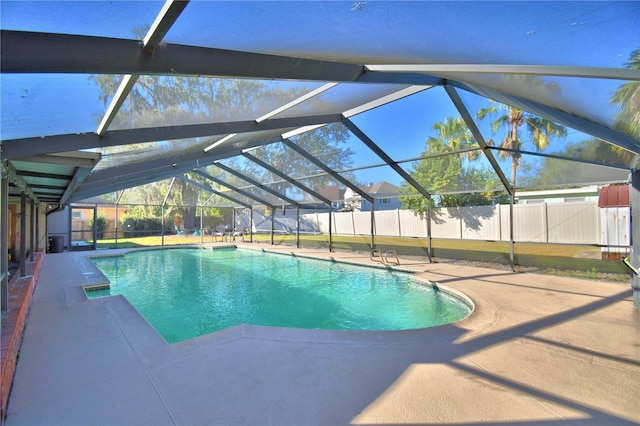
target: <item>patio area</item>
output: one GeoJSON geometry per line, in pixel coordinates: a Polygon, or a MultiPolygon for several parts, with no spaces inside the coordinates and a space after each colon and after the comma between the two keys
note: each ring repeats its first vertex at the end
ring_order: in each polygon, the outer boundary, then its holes
{"type": "MultiPolygon", "coordinates": [[[[467,294],[475,303],[475,311],[463,321],[431,329],[394,332],[356,332],[283,329],[243,325],[169,346],[122,296],[88,300],[81,286],[103,282],[105,278],[86,257],[96,252],[45,254],[33,297],[8,406],[6,425],[35,424],[403,424],[636,424],[640,419],[637,397],[640,393],[640,313],[633,305],[630,285],[469,267],[445,263],[428,263],[400,258],[402,268],[414,270],[419,276],[467,294]]],[[[236,246],[371,265],[366,255],[240,243],[236,246]]]]}

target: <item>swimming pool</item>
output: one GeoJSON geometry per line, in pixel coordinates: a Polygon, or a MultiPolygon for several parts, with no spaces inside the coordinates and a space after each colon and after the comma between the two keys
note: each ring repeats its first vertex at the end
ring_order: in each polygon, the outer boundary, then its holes
{"type": "Polygon", "coordinates": [[[242,324],[314,329],[355,330],[404,330],[430,327],[453,322],[469,315],[470,309],[466,303],[434,288],[412,281],[410,274],[374,268],[239,249],[207,249],[179,248],[130,252],[123,256],[101,257],[91,259],[112,283],[110,289],[87,292],[90,298],[122,294],[168,342],[173,343],[242,324]]]}

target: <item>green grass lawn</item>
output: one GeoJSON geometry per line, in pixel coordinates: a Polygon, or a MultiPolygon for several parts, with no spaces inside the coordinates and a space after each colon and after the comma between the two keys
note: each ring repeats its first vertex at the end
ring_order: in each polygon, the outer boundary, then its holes
{"type": "MultiPolygon", "coordinates": [[[[514,246],[515,262],[518,267],[556,275],[567,275],[585,278],[614,280],[626,282],[629,278],[628,273],[621,261],[603,261],[598,256],[598,248],[593,246],[531,243],[516,243],[514,246]]],[[[468,240],[453,240],[433,239],[432,244],[432,255],[434,259],[453,259],[490,264],[510,265],[510,244],[506,242],[468,240]]],[[[376,247],[388,250],[396,250],[399,255],[427,257],[427,240],[422,238],[411,238],[375,236],[376,247]]],[[[371,236],[332,236],[332,247],[337,250],[368,252],[370,248],[371,236]]],[[[117,240],[117,248],[127,248],[157,246],[162,245],[162,236],[148,236],[136,238],[122,238],[117,240]]],[[[300,235],[300,247],[328,249],[328,235],[300,235]]],[[[200,244],[201,240],[200,236],[184,235],[186,236],[168,235],[164,237],[164,245],[177,245],[200,244]]],[[[296,235],[274,234],[274,245],[295,245],[296,235]]],[[[116,248],[116,240],[98,240],[97,245],[99,249],[116,248]]],[[[270,244],[270,234],[253,234],[253,242],[270,244]]],[[[213,242],[211,236],[204,236],[202,241],[206,243],[213,242]]]]}
{"type": "MultiPolygon", "coordinates": [[[[515,243],[515,250],[516,254],[541,255],[550,255],[560,257],[574,257],[585,251],[593,250],[594,247],[587,245],[572,245],[525,243],[515,243]]],[[[509,254],[511,245],[507,242],[482,241],[474,240],[443,240],[433,239],[432,244],[433,250],[444,249],[491,252],[509,254]]],[[[401,246],[427,249],[427,239],[419,238],[412,238],[375,236],[375,246],[401,246]]],[[[162,236],[148,236],[147,237],[125,238],[119,238],[116,243],[119,248],[154,246],[162,246],[162,236]]],[[[164,237],[164,245],[200,244],[201,240],[199,236],[183,235],[168,235],[164,237]]],[[[332,242],[337,245],[346,244],[357,244],[370,245],[371,240],[370,236],[332,236],[332,242]]],[[[328,244],[328,235],[301,235],[301,241],[305,243],[328,244]]],[[[273,243],[280,244],[295,244],[295,235],[275,234],[273,243]]],[[[117,240],[111,239],[97,240],[98,248],[114,248],[117,240]]],[[[269,234],[253,234],[253,242],[269,243],[270,238],[269,234]]],[[[208,243],[213,241],[211,236],[203,236],[203,242],[208,243]]]]}
{"type": "MultiPolygon", "coordinates": [[[[146,237],[126,238],[118,238],[117,243],[117,248],[130,248],[139,247],[162,246],[162,236],[144,236],[146,237]]],[[[164,245],[200,244],[200,237],[188,235],[185,236],[169,235],[164,237],[164,245]]],[[[104,239],[97,241],[97,249],[116,248],[116,239],[104,239]]],[[[204,242],[211,242],[211,237],[204,237],[204,242]]]]}

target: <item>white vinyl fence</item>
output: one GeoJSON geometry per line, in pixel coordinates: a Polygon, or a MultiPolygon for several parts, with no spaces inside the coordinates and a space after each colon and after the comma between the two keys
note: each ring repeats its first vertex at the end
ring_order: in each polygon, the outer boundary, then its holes
{"type": "MultiPolygon", "coordinates": [[[[629,243],[620,234],[629,235],[628,223],[619,223],[624,212],[616,211],[615,216],[617,220],[615,227],[608,226],[606,209],[600,209],[595,201],[558,203],[522,204],[514,204],[514,241],[519,242],[564,243],[575,244],[601,244],[606,241],[612,244],[629,243]]],[[[510,241],[509,224],[510,220],[509,205],[451,208],[432,208],[431,223],[431,234],[433,238],[461,239],[499,241],[510,241]]],[[[375,212],[375,236],[427,237],[427,219],[409,210],[385,210],[375,212]]],[[[371,235],[371,212],[334,212],[332,220],[332,234],[337,235],[371,235]]],[[[328,213],[300,214],[300,232],[329,234],[328,213]]],[[[274,229],[278,232],[295,233],[295,212],[288,212],[285,216],[277,215],[274,219],[274,229]]],[[[254,231],[270,231],[270,219],[254,216],[255,222],[254,231]]]]}

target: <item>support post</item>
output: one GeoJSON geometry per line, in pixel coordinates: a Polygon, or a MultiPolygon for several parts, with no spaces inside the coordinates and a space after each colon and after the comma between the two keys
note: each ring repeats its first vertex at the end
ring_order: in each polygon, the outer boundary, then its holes
{"type": "MultiPolygon", "coordinates": [[[[163,200],[162,205],[162,218],[163,222],[162,227],[162,246],[164,246],[164,235],[165,231],[164,224],[164,208],[171,193],[176,179],[175,175],[172,179],[166,194],[163,200]]],[[[121,197],[124,192],[124,190],[121,195],[121,197]]],[[[175,227],[175,222],[174,225],[175,227]]]]}
{"type": "Polygon", "coordinates": [[[274,245],[274,224],[276,209],[274,206],[271,210],[270,230],[270,244],[273,245],[274,245]]]}
{"type": "Polygon", "coordinates": [[[97,204],[94,205],[93,214],[93,225],[92,229],[93,239],[93,250],[96,250],[97,248],[97,204]]]}
{"type": "MultiPolygon", "coordinates": [[[[115,247],[117,250],[118,246],[118,222],[119,224],[118,215],[118,210],[119,204],[125,191],[123,190],[119,195],[116,201],[115,208],[115,222],[114,226],[115,230],[115,247]]],[[[164,234],[164,227],[163,229],[163,236],[164,234]]]]}
{"type": "Polygon", "coordinates": [[[371,220],[370,218],[371,224],[371,249],[372,251],[375,247],[375,241],[374,237],[375,231],[375,219],[374,204],[372,199],[371,204],[371,220]]]}
{"type": "Polygon", "coordinates": [[[8,235],[8,178],[3,174],[1,178],[0,197],[0,236],[1,240],[0,244],[1,250],[0,254],[1,278],[1,298],[0,303],[2,311],[6,311],[8,304],[8,250],[9,246],[8,235]]]}
{"type": "MultiPolygon", "coordinates": [[[[202,239],[204,238],[203,221],[204,207],[202,204],[200,207],[200,243],[202,244],[204,240],[202,239]]],[[[232,232],[236,231],[235,230],[235,217],[234,217],[233,217],[232,228],[232,232]]],[[[236,210],[231,210],[234,212],[234,216],[235,216],[235,211],[236,210]]]]}
{"type": "Polygon", "coordinates": [[[236,232],[237,217],[237,213],[235,208],[233,206],[232,209],[232,232],[236,232]]]}
{"type": "Polygon", "coordinates": [[[250,224],[249,235],[249,239],[252,244],[253,241],[253,228],[254,224],[253,213],[253,207],[251,207],[250,210],[250,224]]]}
{"type": "Polygon", "coordinates": [[[32,262],[34,261],[34,256],[35,238],[36,240],[35,231],[35,223],[34,219],[35,211],[35,202],[32,200],[30,200],[30,237],[29,250],[30,252],[29,261],[32,262]]]}
{"type": "Polygon", "coordinates": [[[300,248],[300,207],[296,205],[296,248],[300,248]]]}
{"type": "Polygon", "coordinates": [[[35,205],[35,251],[38,252],[39,250],[39,244],[40,228],[39,223],[40,225],[39,216],[39,205],[37,202],[35,205]]]}
{"type": "Polygon", "coordinates": [[[165,232],[164,204],[161,207],[161,246],[164,246],[165,232]]]}
{"type": "Polygon", "coordinates": [[[26,195],[23,193],[21,193],[21,201],[20,224],[20,276],[22,277],[26,275],[26,195]]]}
{"type": "Polygon", "coordinates": [[[427,208],[427,254],[429,263],[432,263],[432,243],[431,210],[431,201],[429,198],[427,208]]]}
{"type": "MultiPolygon", "coordinates": [[[[630,214],[631,238],[630,264],[636,271],[640,270],[640,225],[640,195],[640,171],[637,164],[631,173],[631,185],[629,185],[629,189],[631,216],[630,214]]],[[[631,277],[631,283],[633,295],[633,302],[635,307],[640,311],[640,277],[637,273],[633,273],[631,277]]]]}
{"type": "Polygon", "coordinates": [[[510,263],[512,272],[515,272],[515,266],[514,243],[515,245],[514,238],[514,211],[515,191],[512,191],[510,195],[510,212],[509,216],[510,218],[509,222],[510,242],[510,263]]]}
{"type": "Polygon", "coordinates": [[[332,207],[330,203],[329,208],[329,216],[328,220],[329,232],[329,252],[332,252],[332,215],[333,217],[332,207]]]}
{"type": "Polygon", "coordinates": [[[73,206],[70,204],[66,210],[67,210],[68,216],[67,214],[68,231],[67,235],[68,241],[68,251],[70,252],[72,251],[73,231],[73,219],[72,221],[73,213],[73,206]]]}

